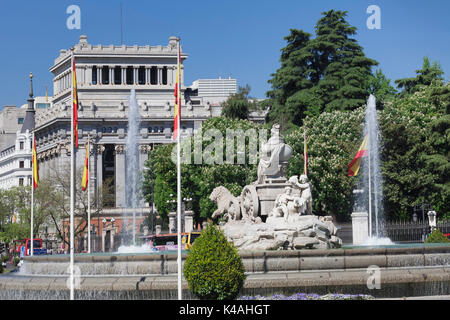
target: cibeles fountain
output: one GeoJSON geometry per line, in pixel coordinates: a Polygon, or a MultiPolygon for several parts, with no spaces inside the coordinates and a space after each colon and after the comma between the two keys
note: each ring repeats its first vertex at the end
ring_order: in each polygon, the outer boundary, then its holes
{"type": "Polygon", "coordinates": [[[218,209],[213,213],[212,218],[222,217],[221,227],[228,239],[240,250],[319,249],[339,248],[343,243],[336,235],[337,230],[330,216],[317,216],[313,214],[311,184],[306,175],[286,177],[286,168],[293,151],[291,147],[285,143],[280,134],[280,128],[279,124],[274,124],[271,130],[271,137],[267,142],[261,145],[261,156],[258,166],[258,176],[256,181],[244,187],[240,197],[234,197],[229,190],[222,186],[216,187],[210,195],[210,199],[217,203],[218,209]]]}

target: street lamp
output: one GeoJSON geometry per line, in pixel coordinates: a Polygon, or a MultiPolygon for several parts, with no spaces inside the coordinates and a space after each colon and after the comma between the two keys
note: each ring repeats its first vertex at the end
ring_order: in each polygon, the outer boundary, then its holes
{"type": "Polygon", "coordinates": [[[419,211],[421,208],[422,214],[422,241],[425,242],[426,238],[426,234],[425,215],[425,210],[432,210],[432,205],[428,203],[424,203],[422,200],[422,203],[414,206],[414,211],[413,218],[414,220],[414,215],[415,213],[417,217],[417,215],[416,211],[419,211]]]}
{"type": "Polygon", "coordinates": [[[175,209],[175,205],[176,201],[177,200],[173,199],[173,194],[170,194],[170,198],[172,199],[166,201],[167,204],[169,205],[171,213],[172,211],[173,213],[175,209]]]}
{"type": "Polygon", "coordinates": [[[186,204],[186,210],[191,211],[191,206],[192,198],[183,198],[183,200],[186,204]]]}

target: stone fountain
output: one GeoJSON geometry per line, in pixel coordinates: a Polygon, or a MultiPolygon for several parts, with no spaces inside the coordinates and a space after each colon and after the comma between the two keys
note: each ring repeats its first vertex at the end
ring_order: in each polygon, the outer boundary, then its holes
{"type": "Polygon", "coordinates": [[[216,187],[210,195],[210,199],[217,203],[218,208],[211,217],[223,216],[221,227],[228,239],[240,250],[318,249],[336,248],[342,246],[342,240],[336,236],[337,229],[333,223],[331,216],[320,217],[313,214],[312,209],[312,200],[311,185],[306,175],[286,177],[286,169],[288,161],[292,155],[292,148],[286,144],[280,134],[280,126],[276,123],[271,130],[271,137],[265,144],[261,145],[262,156],[258,165],[258,180],[244,187],[240,197],[234,197],[229,190],[222,186],[216,187]]]}

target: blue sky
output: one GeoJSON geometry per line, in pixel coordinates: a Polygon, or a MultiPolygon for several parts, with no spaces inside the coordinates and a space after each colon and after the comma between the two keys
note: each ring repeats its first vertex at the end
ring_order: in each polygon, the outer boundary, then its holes
{"type": "Polygon", "coordinates": [[[181,36],[184,51],[190,55],[185,64],[185,83],[190,84],[197,78],[229,77],[237,78],[239,85],[249,84],[252,88],[251,97],[264,98],[269,86],[267,81],[279,66],[280,49],[286,45],[283,39],[291,28],[300,29],[313,33],[315,24],[323,11],[334,9],[348,11],[348,22],[359,29],[356,38],[367,56],[378,61],[380,67],[389,79],[393,80],[416,75],[414,71],[420,67],[424,56],[439,62],[444,71],[447,81],[450,70],[450,1],[444,0],[415,1],[397,0],[384,1],[378,0],[312,0],[308,1],[298,0],[259,1],[247,0],[194,0],[190,1],[130,0],[97,0],[75,1],[57,0],[23,1],[2,1],[0,16],[0,107],[7,105],[20,105],[26,102],[29,89],[29,71],[33,72],[35,95],[45,95],[45,86],[52,95],[52,74],[48,71],[61,48],[67,49],[78,42],[79,36],[85,34],[91,44],[120,44],[120,2],[123,7],[123,31],[124,45],[166,45],[171,35],[181,36]],[[77,4],[81,9],[81,30],[70,30],[66,28],[67,6],[77,4]],[[365,12],[369,5],[379,5],[381,12],[381,30],[369,30],[365,24],[370,14],[365,12]]]}

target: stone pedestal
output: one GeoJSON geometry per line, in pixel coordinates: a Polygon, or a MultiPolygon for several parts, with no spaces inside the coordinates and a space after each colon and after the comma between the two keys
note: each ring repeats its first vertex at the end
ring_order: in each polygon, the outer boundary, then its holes
{"type": "Polygon", "coordinates": [[[190,210],[186,211],[185,210],[184,219],[184,232],[189,232],[193,231],[194,228],[193,221],[194,212],[190,210]]]}
{"type": "Polygon", "coordinates": [[[156,225],[155,228],[155,234],[157,235],[161,234],[161,225],[156,225]]]}
{"type": "Polygon", "coordinates": [[[174,233],[177,232],[176,225],[176,219],[177,213],[175,212],[170,212],[168,216],[169,218],[169,231],[170,233],[174,233]]]}
{"type": "Polygon", "coordinates": [[[362,244],[367,242],[369,236],[368,231],[368,213],[366,212],[355,212],[351,214],[352,220],[352,228],[353,244],[362,244]]]}

